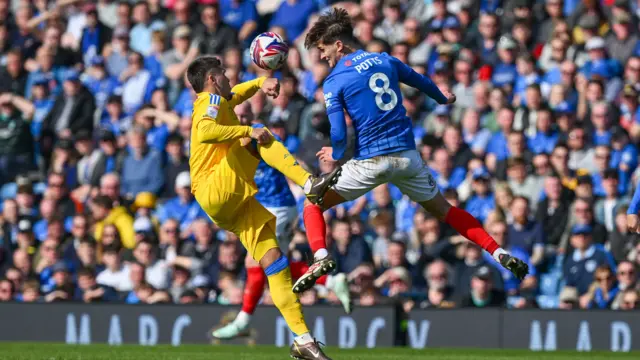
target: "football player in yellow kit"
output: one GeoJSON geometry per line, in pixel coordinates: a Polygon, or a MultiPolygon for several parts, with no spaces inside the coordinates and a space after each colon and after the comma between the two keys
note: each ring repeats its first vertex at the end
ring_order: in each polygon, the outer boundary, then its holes
{"type": "Polygon", "coordinates": [[[296,337],[291,347],[291,356],[298,359],[320,360],[328,359],[310,333],[305,322],[300,302],[292,290],[292,279],[287,259],[280,250],[275,236],[275,217],[254,198],[257,190],[254,180],[254,175],[261,158],[270,166],[278,170],[295,183],[305,189],[305,193],[310,200],[317,202],[337,179],[339,170],[317,177],[306,172],[282,144],[274,139],[272,135],[266,128],[241,125],[234,112],[234,107],[248,99],[260,89],[270,96],[278,96],[279,84],[277,79],[261,77],[251,81],[239,84],[232,89],[220,60],[212,56],[204,56],[197,59],[188,67],[187,78],[197,95],[194,105],[190,149],[190,163],[192,182],[192,191],[200,205],[217,225],[236,234],[249,253],[263,268],[267,277],[273,301],[296,337]]]}

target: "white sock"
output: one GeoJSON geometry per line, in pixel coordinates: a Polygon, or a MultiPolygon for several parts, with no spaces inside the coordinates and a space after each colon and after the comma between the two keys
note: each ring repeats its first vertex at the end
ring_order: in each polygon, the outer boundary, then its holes
{"type": "Polygon", "coordinates": [[[298,345],[302,345],[313,342],[314,340],[312,336],[311,336],[309,332],[306,333],[295,337],[295,341],[298,345]]]}
{"type": "Polygon", "coordinates": [[[503,254],[507,254],[509,253],[502,248],[498,248],[497,251],[496,249],[492,255],[494,259],[498,262],[500,262],[500,260],[499,256],[503,254]]]}
{"type": "Polygon", "coordinates": [[[309,176],[304,185],[303,188],[304,193],[307,194],[310,192],[312,183],[312,176],[309,176]]]}
{"type": "Polygon", "coordinates": [[[234,321],[234,323],[240,327],[244,327],[248,326],[251,320],[252,315],[243,311],[240,311],[234,321]]]}
{"type": "Polygon", "coordinates": [[[317,261],[325,258],[328,256],[328,252],[325,248],[321,248],[323,249],[320,249],[314,253],[314,260],[317,261]]]}

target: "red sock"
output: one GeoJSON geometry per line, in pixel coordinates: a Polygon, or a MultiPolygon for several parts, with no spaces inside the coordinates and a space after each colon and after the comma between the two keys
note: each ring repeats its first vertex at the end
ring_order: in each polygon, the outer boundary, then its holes
{"type": "Polygon", "coordinates": [[[451,226],[463,236],[476,244],[480,246],[491,254],[493,254],[500,247],[495,241],[483,228],[480,222],[474,217],[466,211],[456,207],[451,207],[445,217],[445,222],[451,226]]]}
{"type": "Polygon", "coordinates": [[[323,215],[323,211],[319,206],[311,204],[304,207],[303,214],[303,219],[309,243],[313,253],[321,249],[326,249],[326,224],[323,215]]]}
{"type": "Polygon", "coordinates": [[[242,311],[249,314],[253,314],[263,294],[267,278],[262,267],[249,267],[247,270],[247,279],[243,296],[242,311]]]}
{"type": "MultiPolygon", "coordinates": [[[[309,266],[308,264],[302,261],[297,261],[295,262],[291,262],[290,265],[291,274],[294,281],[301,277],[304,273],[308,270],[309,266]]],[[[321,277],[316,281],[316,284],[321,285],[325,285],[326,283],[327,277],[326,275],[321,277]]]]}

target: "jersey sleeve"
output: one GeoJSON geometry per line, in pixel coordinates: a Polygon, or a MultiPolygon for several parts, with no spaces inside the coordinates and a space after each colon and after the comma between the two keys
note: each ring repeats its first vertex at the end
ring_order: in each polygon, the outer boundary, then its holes
{"type": "Polygon", "coordinates": [[[252,97],[256,92],[260,90],[263,84],[267,77],[260,77],[253,80],[238,84],[232,88],[232,97],[229,103],[232,108],[241,103],[252,97]]]}
{"type": "Polygon", "coordinates": [[[446,104],[447,100],[448,100],[436,85],[432,81],[429,77],[420,74],[414,71],[413,69],[396,58],[392,56],[387,55],[397,72],[399,81],[403,83],[419,90],[438,102],[440,104],[446,104]]]}
{"type": "Polygon", "coordinates": [[[342,159],[346,150],[347,142],[347,127],[344,115],[344,103],[340,89],[335,78],[328,78],[323,85],[325,104],[328,117],[331,125],[330,136],[333,149],[332,156],[334,160],[338,160],[342,159]]]}
{"type": "Polygon", "coordinates": [[[201,119],[199,119],[196,127],[198,139],[204,143],[218,143],[250,136],[252,131],[251,126],[233,125],[223,125],[218,122],[218,117],[221,116],[220,111],[220,106],[224,104],[225,100],[221,97],[217,95],[211,94],[209,103],[206,110],[202,115],[201,119]]]}

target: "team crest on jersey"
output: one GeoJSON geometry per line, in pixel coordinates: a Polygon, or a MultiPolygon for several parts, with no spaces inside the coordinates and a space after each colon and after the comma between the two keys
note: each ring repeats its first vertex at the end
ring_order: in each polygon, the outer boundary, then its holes
{"type": "Polygon", "coordinates": [[[346,66],[350,66],[352,65],[352,61],[350,60],[346,60],[344,64],[346,66]]]}
{"type": "Polygon", "coordinates": [[[331,99],[333,95],[330,91],[329,93],[325,94],[324,93],[325,104],[326,108],[329,108],[331,105],[331,99]]]}

